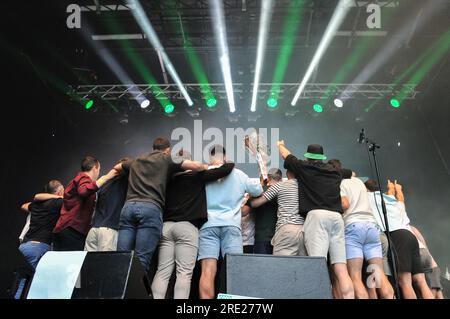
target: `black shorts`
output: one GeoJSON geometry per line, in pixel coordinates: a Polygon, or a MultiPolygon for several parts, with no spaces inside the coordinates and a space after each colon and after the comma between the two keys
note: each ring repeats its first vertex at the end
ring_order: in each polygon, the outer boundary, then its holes
{"type": "Polygon", "coordinates": [[[426,280],[428,285],[431,289],[441,290],[443,289],[442,286],[440,278],[441,276],[441,272],[439,267],[434,267],[431,272],[427,273],[425,273],[426,280]]]}
{"type": "Polygon", "coordinates": [[[424,272],[421,259],[418,241],[414,235],[409,231],[405,229],[401,229],[391,232],[390,234],[397,258],[397,268],[399,272],[407,272],[413,275],[424,272]]]}
{"type": "Polygon", "coordinates": [[[424,271],[424,273],[428,273],[432,272],[433,269],[432,264],[432,257],[428,249],[426,248],[420,248],[420,253],[422,266],[424,271]]]}

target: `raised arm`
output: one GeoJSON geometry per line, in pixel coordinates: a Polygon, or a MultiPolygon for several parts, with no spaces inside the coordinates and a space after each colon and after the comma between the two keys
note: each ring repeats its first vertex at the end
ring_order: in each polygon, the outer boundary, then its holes
{"type": "Polygon", "coordinates": [[[387,190],[386,194],[389,195],[395,196],[395,187],[394,183],[393,183],[389,180],[388,179],[387,186],[387,190]]]}
{"type": "Polygon", "coordinates": [[[225,163],[219,167],[211,169],[204,170],[201,174],[201,178],[204,182],[208,182],[217,180],[226,176],[230,174],[233,169],[235,165],[234,163],[225,163]]]}
{"type": "Polygon", "coordinates": [[[404,195],[402,189],[402,185],[397,183],[396,179],[394,183],[395,195],[396,199],[401,202],[405,203],[405,200],[404,195]]]}
{"type": "Polygon", "coordinates": [[[249,203],[252,208],[256,208],[261,206],[268,202],[268,200],[263,196],[259,196],[261,197],[254,198],[249,201],[249,203]]]}
{"type": "Polygon", "coordinates": [[[26,203],[25,203],[21,206],[21,210],[25,212],[29,212],[29,206],[31,203],[32,202],[28,202],[26,203]]]}
{"type": "Polygon", "coordinates": [[[278,196],[279,189],[281,184],[277,182],[277,184],[270,186],[260,197],[252,199],[250,202],[251,207],[256,208],[274,199],[278,196]]]}
{"type": "Polygon", "coordinates": [[[34,201],[45,201],[51,199],[55,199],[62,198],[64,197],[59,195],[47,193],[39,193],[34,195],[34,201]]]}
{"type": "Polygon", "coordinates": [[[282,141],[277,141],[277,145],[279,149],[280,154],[283,159],[286,159],[287,156],[291,154],[291,152],[285,147],[284,140],[280,140],[282,141]]]}
{"type": "Polygon", "coordinates": [[[94,184],[95,184],[97,189],[94,188],[96,187],[92,187],[89,182],[84,183],[83,188],[80,188],[82,184],[80,183],[78,187],[78,191],[82,197],[81,193],[86,194],[86,196],[88,196],[94,192],[95,192],[104,184],[108,181],[117,176],[119,172],[115,169],[113,168],[105,175],[104,175],[97,180],[94,184]]]}
{"type": "Polygon", "coordinates": [[[181,165],[181,168],[185,170],[200,171],[206,170],[208,169],[208,165],[197,161],[188,160],[184,160],[181,165]]]}

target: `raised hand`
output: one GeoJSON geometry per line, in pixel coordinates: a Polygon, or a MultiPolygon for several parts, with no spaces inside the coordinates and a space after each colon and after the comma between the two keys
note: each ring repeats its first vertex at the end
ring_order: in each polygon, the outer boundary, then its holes
{"type": "Polygon", "coordinates": [[[284,146],[285,146],[285,144],[284,140],[280,140],[278,141],[277,142],[277,147],[284,146]]]}

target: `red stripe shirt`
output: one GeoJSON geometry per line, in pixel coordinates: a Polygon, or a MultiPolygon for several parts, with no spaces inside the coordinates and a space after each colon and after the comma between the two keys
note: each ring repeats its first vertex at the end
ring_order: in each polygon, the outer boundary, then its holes
{"type": "Polygon", "coordinates": [[[92,215],[95,207],[96,194],[95,194],[98,188],[95,182],[84,172],[80,172],[68,185],[65,189],[63,203],[60,216],[54,229],[54,233],[58,233],[68,227],[71,227],[77,231],[85,235],[88,233],[90,228],[92,215]]]}

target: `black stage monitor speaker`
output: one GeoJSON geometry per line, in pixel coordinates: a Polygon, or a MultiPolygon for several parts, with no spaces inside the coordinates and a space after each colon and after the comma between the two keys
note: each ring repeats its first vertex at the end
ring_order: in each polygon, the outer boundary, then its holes
{"type": "Polygon", "coordinates": [[[10,244],[5,244],[2,253],[6,258],[0,262],[0,299],[12,299],[15,295],[21,279],[25,279],[25,285],[20,298],[24,298],[28,290],[34,273],[34,269],[28,263],[25,258],[16,245],[10,244]]]}
{"type": "Polygon", "coordinates": [[[331,284],[326,259],[322,257],[278,256],[268,255],[238,254],[228,254],[225,259],[225,263],[221,291],[227,294],[249,297],[277,299],[332,299],[331,284]]]}
{"type": "Polygon", "coordinates": [[[146,274],[142,266],[134,255],[134,252],[89,252],[86,256],[80,272],[79,282],[76,286],[72,295],[72,299],[144,299],[149,298],[150,288],[146,274]]]}

